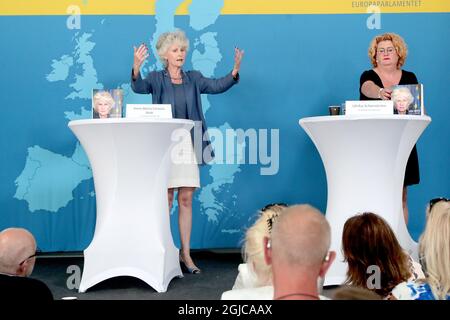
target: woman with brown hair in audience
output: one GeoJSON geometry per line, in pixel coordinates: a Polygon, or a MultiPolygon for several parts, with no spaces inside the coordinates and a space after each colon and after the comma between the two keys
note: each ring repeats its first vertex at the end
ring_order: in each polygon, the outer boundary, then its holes
{"type": "Polygon", "coordinates": [[[424,277],[423,273],[419,264],[413,261],[411,257],[402,249],[392,229],[384,219],[374,213],[367,212],[353,216],[344,223],[342,242],[344,259],[348,264],[347,277],[345,284],[369,289],[389,300],[391,291],[396,285],[409,279],[415,279],[424,277]]]}

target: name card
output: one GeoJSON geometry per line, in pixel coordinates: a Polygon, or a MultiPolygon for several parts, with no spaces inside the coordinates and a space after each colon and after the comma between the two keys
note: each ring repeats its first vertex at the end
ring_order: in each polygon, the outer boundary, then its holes
{"type": "Polygon", "coordinates": [[[367,101],[345,101],[345,115],[394,115],[393,101],[389,100],[371,100],[367,101]]]}
{"type": "Polygon", "coordinates": [[[126,118],[140,118],[161,119],[172,119],[172,109],[170,104],[126,104],[126,118]]]}

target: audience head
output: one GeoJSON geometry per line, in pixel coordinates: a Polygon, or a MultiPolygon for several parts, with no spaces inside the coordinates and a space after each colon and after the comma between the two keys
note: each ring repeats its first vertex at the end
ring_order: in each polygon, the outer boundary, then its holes
{"type": "Polygon", "coordinates": [[[370,290],[361,287],[349,286],[343,286],[338,289],[337,289],[333,295],[333,300],[382,300],[382,297],[374,292],[370,290]]]}
{"type": "Polygon", "coordinates": [[[394,33],[387,33],[379,35],[374,37],[370,44],[368,52],[369,57],[374,68],[378,66],[377,54],[379,54],[378,45],[382,42],[390,42],[394,51],[398,57],[397,68],[401,68],[404,64],[408,53],[408,50],[405,42],[402,37],[394,33]]]}
{"type": "Polygon", "coordinates": [[[189,49],[189,41],[185,34],[182,30],[176,30],[172,32],[166,32],[160,35],[156,44],[157,53],[158,53],[160,60],[165,67],[167,67],[168,63],[166,55],[170,47],[174,45],[178,45],[187,52],[189,49]]]}
{"type": "Polygon", "coordinates": [[[259,217],[253,225],[247,230],[244,247],[244,261],[248,264],[249,268],[256,276],[258,285],[263,286],[272,284],[272,270],[271,266],[266,264],[264,258],[264,246],[263,248],[264,237],[269,237],[274,222],[285,208],[288,206],[284,204],[270,204],[261,209],[259,217]]]}
{"type": "Polygon", "coordinates": [[[431,202],[428,208],[427,219],[425,230],[421,236],[419,242],[419,254],[426,277],[427,284],[429,284],[436,299],[440,299],[444,300],[446,296],[450,293],[450,201],[442,198],[431,202]]]}
{"type": "Polygon", "coordinates": [[[32,234],[24,228],[9,228],[0,232],[0,273],[21,276],[29,276],[32,272],[35,264],[36,242],[32,234]]]}
{"type": "Polygon", "coordinates": [[[265,254],[266,262],[272,265],[275,297],[277,297],[277,291],[287,293],[296,285],[291,282],[302,279],[297,283],[302,283],[301,286],[305,285],[317,292],[317,282],[319,277],[324,277],[327,271],[335,257],[335,252],[329,252],[331,237],[330,226],[322,213],[318,210],[309,205],[297,205],[285,209],[273,226],[271,237],[265,239],[265,254]]]}
{"type": "Polygon", "coordinates": [[[411,274],[409,266],[408,256],[401,247],[393,231],[385,220],[379,216],[371,212],[367,212],[350,217],[345,223],[343,229],[342,242],[344,259],[348,263],[348,267],[346,284],[374,290],[378,294],[382,296],[387,296],[398,283],[408,280],[411,274]],[[369,277],[373,277],[373,272],[368,272],[370,266],[375,266],[379,268],[380,274],[380,286],[372,289],[369,277]]]}

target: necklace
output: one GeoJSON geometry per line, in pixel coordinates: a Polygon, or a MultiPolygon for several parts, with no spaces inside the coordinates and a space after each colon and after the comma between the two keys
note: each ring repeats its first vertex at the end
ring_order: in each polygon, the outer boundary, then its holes
{"type": "Polygon", "coordinates": [[[172,71],[173,73],[178,74],[178,77],[173,77],[170,70],[167,68],[165,71],[168,76],[169,76],[171,80],[173,80],[177,81],[182,80],[182,72],[184,72],[180,69],[181,70],[176,70],[172,71]]]}
{"type": "Polygon", "coordinates": [[[316,300],[320,300],[320,298],[316,295],[309,294],[303,293],[293,293],[289,294],[278,297],[275,299],[273,300],[281,300],[288,297],[293,296],[302,296],[314,298],[316,300]]]}

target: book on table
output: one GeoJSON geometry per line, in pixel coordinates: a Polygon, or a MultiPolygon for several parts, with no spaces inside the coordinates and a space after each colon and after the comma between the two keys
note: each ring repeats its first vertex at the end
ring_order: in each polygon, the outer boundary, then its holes
{"type": "Polygon", "coordinates": [[[424,115],[424,107],[423,84],[410,84],[408,85],[397,85],[392,87],[391,99],[394,103],[394,114],[422,115],[424,115]]]}
{"type": "Polygon", "coordinates": [[[92,89],[92,118],[96,119],[113,118],[122,118],[123,94],[123,89],[92,89]]]}

